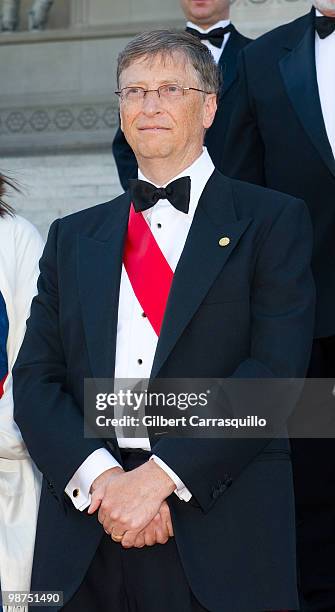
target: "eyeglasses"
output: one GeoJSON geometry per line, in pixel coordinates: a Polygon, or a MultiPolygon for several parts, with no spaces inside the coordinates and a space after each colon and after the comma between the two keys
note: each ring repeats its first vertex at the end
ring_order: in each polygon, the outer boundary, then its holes
{"type": "Polygon", "coordinates": [[[126,87],[114,93],[119,96],[122,102],[135,103],[143,100],[148,92],[157,92],[159,98],[166,100],[172,100],[180,98],[184,95],[186,91],[198,91],[207,94],[214,93],[193,87],[182,87],[176,84],[166,84],[154,89],[147,90],[141,87],[126,87]]]}

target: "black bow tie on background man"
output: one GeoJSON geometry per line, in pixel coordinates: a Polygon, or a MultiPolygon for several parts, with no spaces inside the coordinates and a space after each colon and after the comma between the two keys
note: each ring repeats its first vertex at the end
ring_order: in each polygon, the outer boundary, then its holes
{"type": "Polygon", "coordinates": [[[316,16],[315,19],[315,27],[316,31],[321,39],[324,39],[335,31],[335,17],[320,16],[316,16]]]}
{"type": "Polygon", "coordinates": [[[232,31],[233,27],[231,23],[225,27],[221,27],[210,30],[204,33],[200,32],[196,29],[189,27],[186,28],[186,31],[202,40],[208,40],[214,47],[221,48],[222,44],[225,34],[232,31]]]}
{"type": "Polygon", "coordinates": [[[133,179],[129,179],[129,188],[132,201],[136,212],[142,212],[152,207],[161,199],[166,199],[178,210],[187,214],[189,209],[191,182],[190,176],[186,176],[173,181],[164,188],[159,188],[152,184],[143,180],[133,179]]]}

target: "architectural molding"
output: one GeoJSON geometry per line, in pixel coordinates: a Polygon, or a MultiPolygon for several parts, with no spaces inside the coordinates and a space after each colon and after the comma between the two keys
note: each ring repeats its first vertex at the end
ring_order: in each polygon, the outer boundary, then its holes
{"type": "Polygon", "coordinates": [[[272,5],[275,6],[279,6],[296,5],[301,4],[306,6],[311,4],[310,0],[231,0],[231,5],[235,7],[255,5],[262,5],[266,4],[268,6],[272,5]]]}
{"type": "Polygon", "coordinates": [[[113,103],[109,101],[104,103],[68,104],[48,106],[38,106],[10,108],[0,108],[0,137],[2,141],[2,153],[13,154],[17,152],[28,151],[33,147],[35,152],[57,148],[95,147],[110,146],[118,121],[118,102],[113,103]]]}
{"type": "MultiPolygon", "coordinates": [[[[103,26],[93,26],[79,25],[75,28],[56,30],[47,30],[31,32],[27,31],[7,33],[4,36],[0,31],[0,45],[23,44],[30,44],[69,41],[97,39],[103,39],[132,37],[145,30],[162,28],[162,22],[141,22],[121,24],[110,24],[103,26]]],[[[174,20],[164,23],[164,27],[177,28],[183,29],[184,25],[184,21],[180,20],[174,20]]]]}

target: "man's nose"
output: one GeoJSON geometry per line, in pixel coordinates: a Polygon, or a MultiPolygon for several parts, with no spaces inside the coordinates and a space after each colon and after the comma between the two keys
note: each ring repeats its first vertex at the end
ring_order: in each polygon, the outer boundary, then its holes
{"type": "Polygon", "coordinates": [[[146,92],[143,101],[143,109],[146,114],[155,113],[159,112],[161,109],[161,100],[159,94],[157,90],[151,90],[146,92]]]}

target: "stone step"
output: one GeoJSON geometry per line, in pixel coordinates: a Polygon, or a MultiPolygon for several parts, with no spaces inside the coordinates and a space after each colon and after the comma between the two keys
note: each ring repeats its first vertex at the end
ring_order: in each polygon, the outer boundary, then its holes
{"type": "Polygon", "coordinates": [[[112,199],[122,193],[112,153],[108,151],[85,154],[74,153],[63,155],[58,155],[10,157],[0,160],[1,171],[15,179],[21,190],[20,194],[13,193],[9,200],[16,210],[37,226],[45,239],[50,223],[55,219],[112,199]]]}

